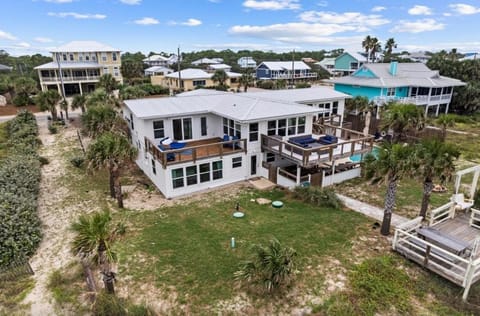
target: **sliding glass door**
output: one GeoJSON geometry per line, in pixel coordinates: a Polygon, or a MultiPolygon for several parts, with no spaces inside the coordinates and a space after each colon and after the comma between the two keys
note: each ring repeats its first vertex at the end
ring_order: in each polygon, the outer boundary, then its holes
{"type": "Polygon", "coordinates": [[[193,138],[192,127],[192,119],[190,118],[184,118],[182,119],[174,119],[173,122],[173,131],[174,139],[177,140],[188,140],[193,138]]]}

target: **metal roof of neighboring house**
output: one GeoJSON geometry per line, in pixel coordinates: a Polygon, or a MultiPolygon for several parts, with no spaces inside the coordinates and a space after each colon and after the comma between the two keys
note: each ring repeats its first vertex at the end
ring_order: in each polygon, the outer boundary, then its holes
{"type": "MultiPolygon", "coordinates": [[[[60,65],[62,69],[82,69],[97,68],[104,67],[102,66],[96,62],[60,62],[60,65]]],[[[48,69],[58,69],[59,67],[57,62],[50,62],[36,67],[33,69],[41,69],[39,70],[48,69]]]]}
{"type": "Polygon", "coordinates": [[[121,51],[105,44],[94,41],[73,41],[66,44],[53,49],[51,52],[53,53],[56,52],[110,52],[121,51]]]}
{"type": "Polygon", "coordinates": [[[261,66],[262,64],[266,66],[271,70],[291,70],[292,68],[292,62],[293,64],[293,68],[296,70],[301,70],[306,69],[310,70],[311,68],[306,64],[302,61],[293,61],[295,62],[289,61],[263,61],[257,68],[261,66]]]}
{"type": "Polygon", "coordinates": [[[322,66],[330,65],[334,66],[335,62],[335,60],[336,58],[331,57],[327,57],[325,58],[320,61],[314,64],[316,64],[322,66]]]}
{"type": "Polygon", "coordinates": [[[162,66],[153,66],[146,69],[145,68],[145,72],[161,72],[172,73],[173,71],[172,69],[162,66]]]}
{"type": "Polygon", "coordinates": [[[220,64],[210,64],[208,67],[215,70],[227,69],[231,69],[232,67],[226,64],[222,64],[224,63],[220,64]]]}
{"type": "MultiPolygon", "coordinates": [[[[201,69],[189,68],[180,71],[180,75],[182,79],[208,79],[210,78],[214,75],[201,69]]],[[[171,73],[167,75],[166,76],[166,77],[171,78],[178,78],[179,76],[178,70],[177,72],[171,73]]]]}
{"type": "Polygon", "coordinates": [[[254,57],[247,56],[243,56],[245,57],[241,57],[236,61],[239,63],[245,60],[250,63],[256,63],[256,61],[252,58],[254,57]]]}
{"type": "Polygon", "coordinates": [[[218,93],[214,93],[203,95],[199,93],[177,97],[128,100],[124,101],[125,105],[139,118],[148,119],[186,115],[209,113],[213,113],[220,116],[242,122],[256,121],[284,117],[303,115],[317,113],[321,113],[325,110],[289,101],[272,100],[267,98],[240,93],[218,93]]]}
{"type": "Polygon", "coordinates": [[[338,58],[344,55],[344,54],[348,54],[358,61],[363,62],[367,62],[367,58],[359,53],[355,52],[347,51],[345,52],[336,58],[338,58]]]}
{"type": "Polygon", "coordinates": [[[390,72],[390,63],[370,63],[364,65],[352,75],[343,77],[325,80],[327,82],[339,84],[357,85],[361,86],[380,87],[401,87],[408,86],[431,87],[462,86],[466,84],[459,80],[439,75],[438,71],[430,70],[424,63],[398,63],[397,68],[397,74],[393,76],[390,72]],[[355,74],[362,71],[364,68],[372,72],[377,77],[356,77],[355,74]]]}
{"type": "Polygon", "coordinates": [[[229,71],[226,71],[227,76],[230,78],[235,78],[240,77],[243,75],[240,73],[233,72],[229,71]]]}
{"type": "Polygon", "coordinates": [[[152,55],[142,60],[145,62],[154,61],[164,61],[166,62],[170,60],[170,59],[161,55],[152,55]]]}
{"type": "Polygon", "coordinates": [[[12,67],[1,64],[0,65],[0,71],[10,71],[14,68],[12,67]]]}
{"type": "Polygon", "coordinates": [[[221,61],[217,58],[203,58],[196,60],[192,62],[193,65],[208,64],[219,64],[223,62],[223,60],[221,61]]]}

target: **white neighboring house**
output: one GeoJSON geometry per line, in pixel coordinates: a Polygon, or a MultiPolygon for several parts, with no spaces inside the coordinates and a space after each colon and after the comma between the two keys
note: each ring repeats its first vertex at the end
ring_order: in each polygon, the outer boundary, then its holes
{"type": "Polygon", "coordinates": [[[230,72],[232,67],[226,64],[222,64],[224,63],[220,64],[211,64],[207,66],[207,71],[212,72],[214,72],[218,70],[224,70],[226,72],[230,72]]]}
{"type": "Polygon", "coordinates": [[[148,57],[144,59],[143,58],[143,62],[150,67],[157,66],[161,66],[165,67],[168,66],[169,59],[167,57],[160,55],[152,55],[148,57]]]}
{"type": "Polygon", "coordinates": [[[237,60],[237,64],[242,68],[256,68],[257,64],[255,60],[251,57],[247,56],[248,57],[242,57],[237,60]]]}
{"type": "Polygon", "coordinates": [[[166,75],[174,72],[173,70],[167,67],[161,66],[153,66],[146,69],[145,70],[145,76],[164,76],[166,75]]]}
{"type": "MultiPolygon", "coordinates": [[[[370,152],[372,147],[372,137],[364,137],[338,127],[324,127],[323,135],[313,135],[313,119],[325,110],[291,101],[295,99],[299,101],[317,103],[323,102],[323,89],[307,89],[289,90],[275,96],[275,92],[262,93],[232,93],[209,90],[198,90],[167,98],[125,100],[123,107],[123,113],[131,132],[132,142],[140,151],[136,163],[168,199],[260,176],[267,177],[273,182],[286,187],[292,187],[306,181],[323,186],[361,175],[358,163],[338,163],[353,154],[370,152]]],[[[347,95],[329,89],[328,99],[343,105],[347,95]]]]}
{"type": "Polygon", "coordinates": [[[64,90],[66,95],[82,94],[86,92],[90,92],[95,90],[95,86],[101,76],[105,74],[111,74],[119,83],[123,83],[123,79],[120,71],[121,61],[120,50],[116,49],[104,44],[93,41],[73,41],[56,48],[51,51],[53,61],[34,68],[38,71],[42,92],[51,89],[57,89],[62,95],[62,80],[64,90]]]}
{"type": "Polygon", "coordinates": [[[315,63],[317,65],[321,67],[327,71],[332,75],[334,74],[335,66],[335,59],[337,58],[330,57],[326,57],[320,61],[315,63]]]}
{"type": "Polygon", "coordinates": [[[204,65],[219,64],[223,63],[223,59],[219,58],[202,58],[192,62],[191,64],[195,66],[204,65]]]}

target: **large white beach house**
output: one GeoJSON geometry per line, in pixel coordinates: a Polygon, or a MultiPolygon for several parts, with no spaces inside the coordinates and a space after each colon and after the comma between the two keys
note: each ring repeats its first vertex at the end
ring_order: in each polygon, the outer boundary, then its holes
{"type": "Polygon", "coordinates": [[[137,163],[163,194],[169,198],[252,178],[262,176],[281,186],[292,187],[303,182],[324,186],[359,175],[358,163],[345,162],[345,158],[355,154],[369,152],[372,147],[372,137],[367,137],[340,127],[346,95],[328,88],[317,88],[251,93],[233,93],[208,90],[197,90],[167,98],[124,100],[123,115],[129,124],[132,140],[139,150],[137,163]],[[314,121],[321,117],[332,115],[335,110],[338,126],[324,125],[319,133],[313,133],[314,121]]]}

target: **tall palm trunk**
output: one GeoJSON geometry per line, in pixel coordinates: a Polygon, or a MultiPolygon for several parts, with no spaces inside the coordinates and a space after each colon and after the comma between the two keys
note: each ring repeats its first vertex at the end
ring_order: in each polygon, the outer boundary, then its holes
{"type": "Polygon", "coordinates": [[[115,192],[115,185],[114,180],[115,176],[114,172],[113,167],[109,167],[109,184],[110,194],[111,198],[115,198],[116,197],[115,192]]]}
{"type": "Polygon", "coordinates": [[[428,178],[426,178],[423,184],[423,194],[421,208],[419,215],[420,216],[421,216],[425,219],[428,208],[428,207],[430,200],[431,193],[433,189],[433,183],[432,179],[428,178]]]}
{"type": "Polygon", "coordinates": [[[115,278],[113,273],[110,268],[110,265],[106,257],[106,247],[105,242],[106,241],[102,240],[99,242],[98,251],[99,264],[103,278],[103,280],[107,293],[114,294],[114,282],[115,278]]]}
{"type": "Polygon", "coordinates": [[[385,206],[384,215],[381,228],[381,234],[385,236],[388,236],[390,232],[390,228],[393,209],[395,204],[397,184],[396,178],[388,182],[388,184],[385,201],[385,206]]]}
{"type": "Polygon", "coordinates": [[[124,208],[123,202],[123,198],[120,180],[120,174],[118,169],[117,167],[114,171],[114,182],[115,198],[117,199],[117,203],[119,208],[124,208]]]}
{"type": "Polygon", "coordinates": [[[56,106],[53,106],[51,109],[52,120],[53,122],[57,121],[57,111],[56,106]]]}

